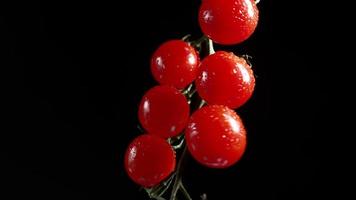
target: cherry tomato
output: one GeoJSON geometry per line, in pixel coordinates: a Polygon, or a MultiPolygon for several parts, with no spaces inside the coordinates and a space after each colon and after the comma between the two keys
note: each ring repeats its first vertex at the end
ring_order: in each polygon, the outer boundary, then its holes
{"type": "Polygon", "coordinates": [[[253,75],[253,72],[245,60],[236,56],[232,53],[221,51],[219,51],[214,54],[208,56],[202,61],[198,77],[195,82],[198,93],[202,98],[210,104],[214,104],[225,105],[234,109],[239,107],[245,103],[251,96],[254,90],[255,83],[255,79],[253,75]]]}
{"type": "Polygon", "coordinates": [[[170,85],[175,87],[181,89],[185,87],[191,83],[196,77],[199,64],[199,58],[197,53],[195,49],[187,43],[181,40],[172,40],[162,44],[155,52],[151,60],[151,71],[156,81],[157,81],[162,85],[170,85]]]}
{"type": "Polygon", "coordinates": [[[166,178],[174,171],[176,162],[175,157],[175,153],[170,145],[163,139],[155,135],[145,134],[141,135],[134,139],[128,147],[125,156],[125,168],[127,173],[132,180],[138,184],[144,187],[151,187],[156,185],[166,178]]]}
{"type": "Polygon", "coordinates": [[[189,119],[189,115],[190,109],[187,100],[184,95],[174,88],[170,86],[155,86],[148,91],[144,96],[141,101],[139,108],[139,118],[140,122],[144,128],[149,133],[158,135],[163,138],[173,137],[179,134],[185,127],[189,119]]]}
{"type": "Polygon", "coordinates": [[[231,166],[239,160],[243,154],[246,146],[246,132],[243,123],[237,114],[232,110],[225,106],[217,105],[208,105],[196,111],[192,116],[188,124],[185,134],[186,142],[189,150],[192,155],[197,161],[206,166],[214,168],[225,168],[231,166]]]}
{"type": "Polygon", "coordinates": [[[253,0],[203,0],[200,8],[199,15],[199,23],[202,30],[204,34],[211,38],[215,42],[221,44],[228,45],[240,43],[244,41],[251,36],[255,29],[257,25],[258,21],[258,8],[253,0]]]}

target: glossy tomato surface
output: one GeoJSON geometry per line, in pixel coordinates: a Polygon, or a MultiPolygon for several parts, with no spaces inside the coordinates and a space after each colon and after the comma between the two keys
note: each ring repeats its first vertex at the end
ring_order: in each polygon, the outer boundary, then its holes
{"type": "Polygon", "coordinates": [[[191,46],[187,43],[181,40],[171,40],[162,44],[155,52],[151,59],[151,71],[156,81],[163,85],[170,85],[175,87],[181,89],[185,87],[192,82],[193,82],[196,77],[199,64],[199,57],[196,50],[191,46]]]}
{"type": "Polygon", "coordinates": [[[144,128],[149,134],[153,134],[158,135],[163,138],[166,138],[175,136],[182,132],[186,125],[189,118],[189,114],[190,110],[186,97],[182,94],[176,89],[172,87],[168,86],[155,86],[148,91],[143,97],[140,104],[138,113],[140,122],[144,128]]]}
{"type": "Polygon", "coordinates": [[[243,105],[252,95],[255,85],[255,79],[252,71],[245,59],[238,57],[232,53],[223,51],[219,51],[214,54],[210,55],[203,60],[200,69],[198,77],[196,80],[196,87],[199,94],[202,98],[210,104],[214,104],[225,105],[234,109],[243,105]]]}
{"type": "Polygon", "coordinates": [[[254,31],[257,25],[259,12],[257,6],[253,0],[203,0],[200,8],[199,15],[199,23],[203,33],[209,37],[215,42],[220,44],[229,45],[240,43],[244,41],[250,37],[254,31]]]}
{"type": "Polygon", "coordinates": [[[169,144],[163,139],[155,135],[145,134],[141,135],[134,139],[128,147],[125,156],[125,168],[127,173],[132,180],[138,184],[144,187],[151,187],[156,185],[166,178],[174,171],[176,162],[175,157],[175,153],[169,144]]]}
{"type": "Polygon", "coordinates": [[[232,110],[225,106],[217,105],[208,105],[196,111],[192,116],[188,124],[188,126],[185,132],[185,136],[189,151],[198,162],[206,166],[214,168],[225,168],[231,166],[239,160],[243,154],[246,146],[246,132],[243,124],[239,116],[232,110]]]}

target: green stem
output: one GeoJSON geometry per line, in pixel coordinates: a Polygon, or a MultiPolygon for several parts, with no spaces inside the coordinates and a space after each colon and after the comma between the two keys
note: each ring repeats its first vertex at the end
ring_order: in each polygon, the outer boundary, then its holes
{"type": "Polygon", "coordinates": [[[213,45],[213,41],[210,39],[208,39],[207,46],[208,54],[210,55],[215,53],[215,51],[213,45]]]}
{"type": "Polygon", "coordinates": [[[175,150],[179,149],[183,146],[184,142],[184,138],[182,138],[179,142],[178,144],[173,145],[171,144],[174,149],[175,150]]]}
{"type": "Polygon", "coordinates": [[[170,177],[159,185],[152,188],[144,188],[147,193],[148,193],[149,197],[154,199],[159,200],[163,199],[162,196],[167,190],[170,186],[176,174],[174,172],[170,177]]]}
{"type": "Polygon", "coordinates": [[[172,190],[171,197],[170,195],[170,200],[176,200],[176,196],[178,191],[179,190],[182,183],[181,181],[182,179],[181,175],[182,171],[182,164],[185,159],[187,152],[187,147],[185,146],[183,150],[182,154],[177,165],[176,175],[174,184],[172,190]]]}
{"type": "Polygon", "coordinates": [[[192,199],[186,189],[182,183],[180,184],[180,188],[182,192],[186,198],[188,200],[192,200],[192,199]]]}
{"type": "Polygon", "coordinates": [[[154,197],[154,199],[159,200],[167,200],[162,197],[158,196],[156,197],[154,197]]]}
{"type": "Polygon", "coordinates": [[[194,41],[190,42],[190,44],[194,47],[200,52],[202,49],[202,44],[204,44],[208,39],[208,37],[204,35],[198,39],[194,41]]]}
{"type": "Polygon", "coordinates": [[[188,41],[188,40],[191,36],[191,34],[189,34],[185,35],[182,39],[184,41],[188,41]]]}
{"type": "Polygon", "coordinates": [[[182,94],[185,95],[189,94],[192,88],[193,88],[193,84],[190,84],[187,88],[182,91],[182,94]]]}
{"type": "MultiPolygon", "coordinates": [[[[171,197],[170,195],[170,200],[176,200],[177,192],[178,192],[180,188],[186,198],[188,200],[192,200],[189,194],[183,185],[182,180],[183,163],[186,158],[187,150],[187,146],[184,146],[184,148],[181,156],[178,162],[177,167],[175,181],[172,190],[171,197]]],[[[198,109],[204,106],[206,102],[203,100],[201,100],[198,109]]]]}
{"type": "Polygon", "coordinates": [[[172,182],[173,178],[175,175],[174,173],[172,176],[172,178],[168,181],[169,182],[163,185],[165,186],[164,189],[157,195],[160,197],[167,191],[172,182]]]}
{"type": "Polygon", "coordinates": [[[201,100],[201,101],[198,108],[201,108],[207,103],[203,100],[201,100]]]}

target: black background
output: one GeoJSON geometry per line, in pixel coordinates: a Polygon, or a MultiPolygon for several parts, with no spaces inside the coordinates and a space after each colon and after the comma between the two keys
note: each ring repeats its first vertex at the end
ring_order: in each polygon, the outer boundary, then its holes
{"type": "MultiPolygon", "coordinates": [[[[2,133],[0,182],[4,184],[0,189],[3,199],[148,199],[143,191],[139,191],[139,187],[129,180],[123,169],[123,154],[128,143],[139,134],[137,127],[137,106],[143,93],[155,84],[149,70],[149,58],[159,44],[169,39],[180,38],[189,33],[196,37],[202,35],[196,19],[199,1],[195,0],[149,1],[113,1],[87,2],[43,1],[13,2],[1,5],[1,67],[11,72],[3,73],[5,82],[3,93],[5,119],[2,133]]],[[[343,162],[345,138],[341,137],[343,126],[335,123],[342,105],[333,100],[343,97],[344,82],[340,82],[345,73],[340,69],[345,49],[337,47],[348,28],[340,24],[348,17],[343,5],[329,5],[325,2],[295,1],[273,1],[261,0],[259,25],[254,35],[241,45],[215,48],[232,51],[239,55],[246,54],[251,55],[257,82],[254,96],[246,105],[237,111],[244,120],[248,133],[249,142],[246,154],[238,164],[226,170],[217,170],[204,168],[191,159],[185,171],[184,180],[194,199],[207,192],[209,200],[218,199],[303,199],[313,197],[317,199],[333,195],[340,197],[347,194],[342,179],[348,176],[344,171],[343,162]]]]}

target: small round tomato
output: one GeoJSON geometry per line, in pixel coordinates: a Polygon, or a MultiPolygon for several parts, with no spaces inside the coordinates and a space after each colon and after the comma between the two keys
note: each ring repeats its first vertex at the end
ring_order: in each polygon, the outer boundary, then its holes
{"type": "Polygon", "coordinates": [[[186,125],[189,119],[189,114],[190,110],[189,105],[185,96],[176,89],[172,87],[168,86],[155,86],[148,91],[144,96],[141,101],[139,108],[139,118],[140,122],[146,131],[150,134],[154,134],[158,135],[163,138],[166,138],[175,136],[182,132],[186,125]]]}
{"type": "Polygon", "coordinates": [[[217,105],[208,105],[198,110],[192,115],[185,132],[185,136],[188,148],[193,157],[200,163],[206,166],[214,168],[225,168],[231,166],[239,160],[243,154],[246,146],[246,132],[243,124],[239,116],[232,110],[225,106],[217,105]]]}
{"type": "Polygon", "coordinates": [[[176,162],[175,157],[175,153],[170,145],[163,139],[155,135],[145,134],[134,139],[128,147],[125,156],[125,160],[124,160],[126,172],[133,181],[140,185],[144,187],[151,187],[156,185],[166,178],[174,171],[176,162]]]}
{"type": "Polygon", "coordinates": [[[255,29],[257,25],[258,21],[258,9],[254,1],[255,0],[204,0],[201,5],[199,13],[199,23],[202,30],[204,34],[211,38],[215,42],[221,44],[228,45],[240,43],[244,41],[251,36],[255,29]]]}
{"type": "Polygon", "coordinates": [[[152,57],[151,62],[151,71],[155,80],[159,82],[162,85],[170,85],[175,87],[181,89],[185,87],[193,81],[196,77],[199,64],[199,58],[197,53],[195,49],[187,43],[181,40],[171,40],[164,43],[157,49],[152,57]]]}
{"type": "Polygon", "coordinates": [[[202,61],[198,77],[195,82],[198,93],[207,103],[212,104],[225,105],[234,109],[239,107],[242,105],[251,97],[254,90],[255,80],[253,72],[245,59],[238,57],[232,53],[221,51],[219,51],[214,54],[208,56],[202,61]]]}

